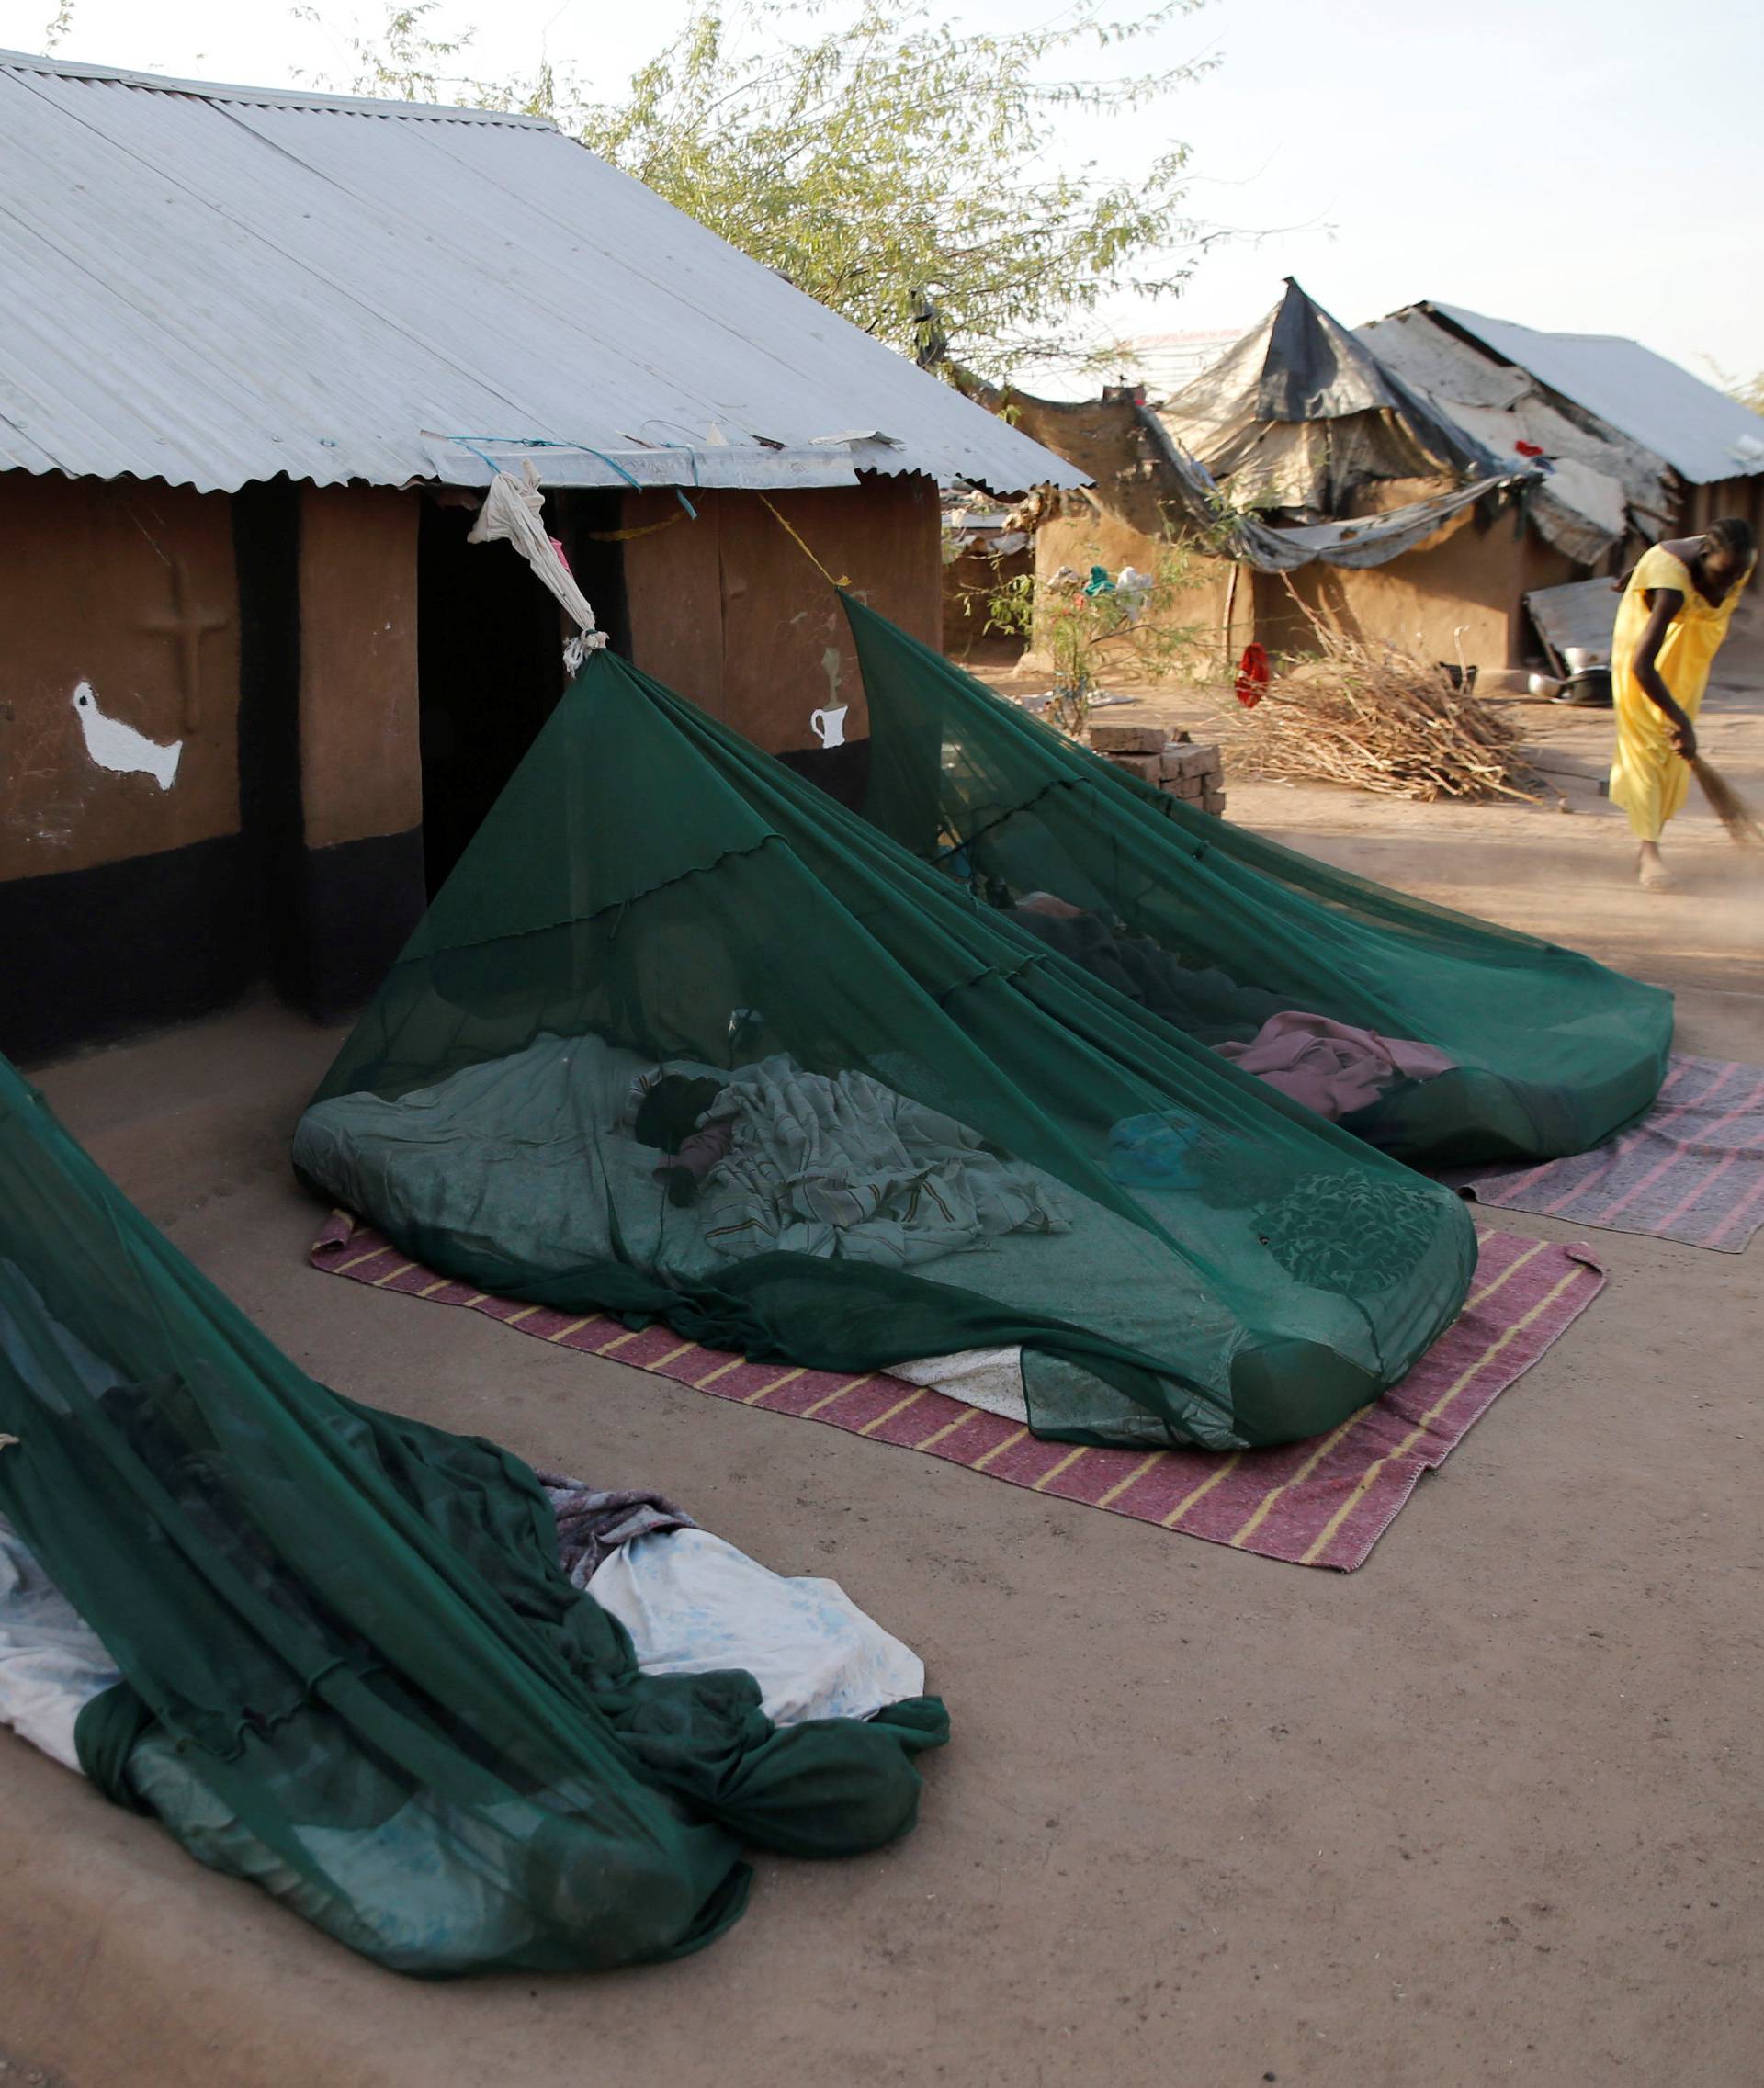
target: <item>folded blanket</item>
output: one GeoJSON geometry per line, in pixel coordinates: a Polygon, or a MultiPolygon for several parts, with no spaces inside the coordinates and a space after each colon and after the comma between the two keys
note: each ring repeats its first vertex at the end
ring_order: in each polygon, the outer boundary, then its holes
{"type": "Polygon", "coordinates": [[[1392,1039],[1313,1013],[1291,1010],[1272,1015],[1250,1044],[1223,1043],[1215,1047],[1221,1055],[1321,1115],[1335,1121],[1369,1105],[1400,1078],[1425,1079],[1451,1069],[1455,1062],[1440,1050],[1411,1040],[1392,1039]]]}
{"type": "Polygon", "coordinates": [[[535,1473],[545,1492],[558,1523],[560,1561],[572,1585],[582,1589],[616,1550],[640,1536],[697,1528],[695,1518],[664,1495],[650,1489],[595,1489],[586,1481],[539,1470],[535,1473]]]}

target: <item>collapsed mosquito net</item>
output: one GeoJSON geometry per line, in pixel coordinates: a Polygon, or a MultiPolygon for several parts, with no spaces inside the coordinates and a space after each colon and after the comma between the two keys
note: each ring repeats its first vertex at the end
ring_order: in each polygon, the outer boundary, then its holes
{"type": "Polygon", "coordinates": [[[1663,1078],[1672,1035],[1672,997],[1566,949],[1428,904],[1319,863],[1192,807],[1107,762],[1010,704],[851,596],[844,596],[870,711],[871,761],[865,813],[881,830],[1114,988],[1377,1146],[1419,1166],[1580,1153],[1649,1106],[1663,1078]]]}
{"type": "Polygon", "coordinates": [[[942,1704],[914,1698],[865,1722],[832,1718],[775,1728],[750,1674],[649,1675],[637,1668],[626,1628],[564,1575],[550,1502],[527,1467],[504,1450],[353,1404],[309,1380],[133,1209],[0,1058],[0,1516],[96,1640],[85,1671],[115,1671],[77,1713],[78,1762],[115,1801],[154,1815],[205,1864],[258,1883],[339,1940],[397,1969],[433,1975],[488,1967],[568,1969],[677,1956],[708,1942],[741,1913],[747,1889],[744,1841],[807,1857],[852,1853],[885,1843],[912,1823],[919,1781],[910,1757],[947,1734],[942,1704]]]}
{"type": "Polygon", "coordinates": [[[897,1368],[922,1383],[945,1382],[948,1359],[988,1359],[993,1409],[1070,1441],[1238,1446],[1298,1439],[1331,1427],[1396,1379],[1456,1315],[1474,1263],[1474,1234],[1458,1200],[1351,1139],[1112,992],[658,683],[606,652],[592,655],[350,1038],[297,1131],[295,1163],[307,1179],[427,1264],[493,1293],[669,1325],[707,1345],[842,1372],[897,1368]]]}

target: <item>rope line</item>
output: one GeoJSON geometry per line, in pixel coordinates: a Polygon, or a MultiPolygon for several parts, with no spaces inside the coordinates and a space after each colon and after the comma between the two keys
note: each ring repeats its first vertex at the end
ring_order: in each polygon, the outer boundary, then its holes
{"type": "Polygon", "coordinates": [[[799,533],[763,491],[757,495],[761,502],[831,585],[836,589],[846,589],[852,584],[848,576],[835,577],[816,555],[799,533]]]}

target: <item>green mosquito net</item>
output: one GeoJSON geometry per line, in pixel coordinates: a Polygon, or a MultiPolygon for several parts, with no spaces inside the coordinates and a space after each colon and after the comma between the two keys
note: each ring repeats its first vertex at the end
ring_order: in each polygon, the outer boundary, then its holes
{"type": "Polygon", "coordinates": [[[1560,947],[1419,901],[1313,860],[1190,807],[1075,744],[988,689],[848,594],[844,597],[870,712],[871,759],[865,814],[882,830],[1159,1017],[1299,1094],[1364,1139],[1419,1166],[1448,1167],[1515,1157],[1545,1158],[1587,1150],[1646,1109],[1663,1079],[1672,1034],[1671,997],[1560,947]]]}
{"type": "Polygon", "coordinates": [[[1459,1201],[1340,1132],[1093,979],[695,707],[603,650],[581,672],[360,1021],[298,1128],[294,1159],[304,1177],[425,1264],[495,1294],[670,1326],[707,1346],[845,1373],[898,1367],[921,1383],[944,1383],[949,1358],[986,1359],[994,1410],[1071,1441],[1238,1447],[1304,1438],[1333,1426],[1399,1377],[1460,1309],[1474,1263],[1475,1236],[1459,1201]]]}
{"type": "Polygon", "coordinates": [[[433,1975],[488,1968],[571,1969],[673,1957],[706,1944],[741,1914],[748,1886],[743,1843],[809,1857],[852,1853],[885,1843],[912,1823],[919,1785],[910,1756],[947,1734],[942,1704],[915,1699],[865,1722],[832,1719],[775,1729],[750,1675],[646,1676],[623,1626],[564,1576],[551,1507],[531,1471],[506,1451],[350,1403],[308,1379],[145,1221],[55,1122],[40,1096],[0,1059],[0,1511],[99,1640],[120,1680],[85,1701],[74,1733],[81,1764],[112,1800],[153,1814],[205,1864],[255,1881],[339,1940],[397,1969],[433,1975]]]}

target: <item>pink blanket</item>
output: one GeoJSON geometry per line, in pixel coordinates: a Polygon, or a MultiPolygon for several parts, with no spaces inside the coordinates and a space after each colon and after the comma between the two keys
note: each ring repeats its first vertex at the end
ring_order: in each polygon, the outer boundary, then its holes
{"type": "Polygon", "coordinates": [[[1222,1055],[1321,1115],[1335,1121],[1372,1103],[1398,1078],[1425,1079],[1450,1069],[1455,1062],[1439,1050],[1411,1040],[1392,1039],[1312,1013],[1285,1010],[1268,1019],[1252,1043],[1227,1043],[1216,1047],[1222,1055]]]}

